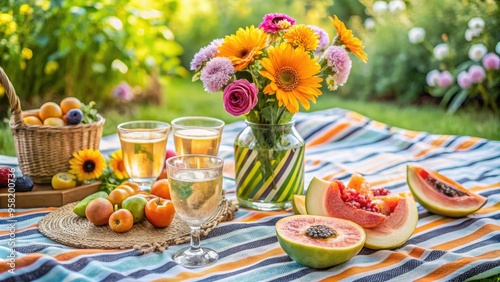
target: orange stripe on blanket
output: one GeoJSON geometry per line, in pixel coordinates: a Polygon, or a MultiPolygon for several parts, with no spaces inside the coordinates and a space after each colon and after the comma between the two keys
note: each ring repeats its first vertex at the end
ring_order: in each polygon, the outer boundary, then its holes
{"type": "Polygon", "coordinates": [[[230,271],[250,265],[257,263],[267,258],[268,258],[284,254],[283,249],[279,247],[270,250],[264,253],[254,256],[248,257],[235,261],[228,262],[223,264],[216,264],[215,266],[209,267],[199,272],[195,272],[187,271],[180,273],[174,277],[164,278],[158,279],[153,281],[184,281],[191,278],[203,277],[212,274],[217,273],[221,273],[230,271]]]}
{"type": "Polygon", "coordinates": [[[409,257],[410,255],[398,252],[393,252],[384,260],[373,265],[361,266],[355,266],[351,267],[340,273],[322,280],[320,281],[338,281],[360,273],[373,271],[385,268],[390,266],[399,264],[400,262],[409,257]]]}
{"type": "Polygon", "coordinates": [[[475,214],[486,214],[492,212],[496,212],[500,210],[500,202],[499,202],[494,205],[488,207],[484,207],[475,212],[475,214]]]}
{"type": "Polygon", "coordinates": [[[349,127],[351,125],[348,123],[342,123],[337,126],[325,132],[321,135],[317,137],[310,142],[306,144],[306,147],[312,147],[318,145],[324,144],[325,143],[340,132],[345,129],[349,127]]]}
{"type": "Polygon", "coordinates": [[[475,261],[481,260],[492,259],[497,259],[500,255],[500,250],[493,250],[495,251],[487,252],[482,255],[474,257],[464,257],[443,265],[430,273],[428,275],[424,276],[414,282],[422,281],[420,282],[430,281],[434,281],[442,278],[446,276],[471,263],[475,261]]]}
{"type": "MultiPolygon", "coordinates": [[[[15,229],[15,233],[18,233],[23,231],[29,229],[37,228],[38,224],[33,224],[24,228],[17,228],[15,229]]],[[[12,232],[9,230],[6,231],[0,231],[0,235],[9,234],[12,232]]]]}
{"type": "Polygon", "coordinates": [[[487,224],[483,226],[482,226],[477,230],[471,234],[439,245],[432,247],[432,249],[443,250],[447,250],[455,248],[461,246],[466,245],[466,244],[484,236],[485,235],[490,233],[494,231],[498,231],[500,230],[500,226],[491,224],[487,224]]]}
{"type": "Polygon", "coordinates": [[[327,181],[333,181],[336,177],[334,176],[340,175],[346,172],[347,170],[345,169],[343,169],[336,172],[332,173],[331,173],[321,178],[327,181]]]}
{"type": "Polygon", "coordinates": [[[472,146],[481,140],[483,139],[475,137],[470,137],[470,139],[462,143],[454,149],[457,151],[461,151],[469,149],[472,146]]]}
{"type": "Polygon", "coordinates": [[[282,214],[287,214],[290,212],[284,211],[276,211],[274,212],[256,212],[252,214],[246,218],[241,220],[237,220],[236,218],[236,221],[243,222],[253,222],[266,217],[270,216],[274,216],[282,214]]]}
{"type": "Polygon", "coordinates": [[[475,186],[468,189],[468,190],[473,191],[481,191],[488,190],[496,188],[500,188],[500,183],[494,183],[494,184],[482,186],[475,186]]]}
{"type": "Polygon", "coordinates": [[[435,140],[433,140],[430,144],[434,146],[440,146],[447,140],[452,136],[449,135],[441,135],[437,136],[435,140]]]}
{"type": "Polygon", "coordinates": [[[78,249],[80,250],[71,251],[60,254],[55,256],[54,258],[58,261],[67,261],[79,256],[88,255],[99,253],[113,253],[122,251],[124,250],[112,250],[92,249],[78,249]]]}
{"type": "Polygon", "coordinates": [[[453,218],[441,218],[437,220],[426,224],[418,227],[415,230],[413,234],[415,234],[420,233],[425,231],[439,226],[453,221],[456,220],[453,218]]]}
{"type": "MultiPolygon", "coordinates": [[[[15,211],[14,216],[19,216],[29,214],[31,215],[35,213],[46,212],[50,212],[56,209],[56,207],[52,207],[50,208],[32,209],[25,211],[15,211]]],[[[6,218],[10,217],[11,212],[0,212],[0,217],[2,218],[6,218]]]]}
{"type": "MultiPolygon", "coordinates": [[[[16,271],[17,271],[22,268],[30,265],[34,263],[44,255],[37,253],[32,253],[34,254],[30,254],[20,257],[16,257],[15,260],[15,265],[16,271]]],[[[1,261],[0,262],[0,273],[3,273],[11,269],[9,264],[9,260],[3,260],[1,261]]]]}

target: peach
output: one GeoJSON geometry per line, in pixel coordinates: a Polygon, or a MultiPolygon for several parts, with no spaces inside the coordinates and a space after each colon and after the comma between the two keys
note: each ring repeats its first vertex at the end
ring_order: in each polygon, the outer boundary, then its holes
{"type": "Polygon", "coordinates": [[[111,215],[114,211],[112,203],[108,200],[103,198],[96,198],[89,202],[89,203],[85,209],[85,214],[88,220],[96,226],[100,226],[108,224],[109,219],[111,215]]]}

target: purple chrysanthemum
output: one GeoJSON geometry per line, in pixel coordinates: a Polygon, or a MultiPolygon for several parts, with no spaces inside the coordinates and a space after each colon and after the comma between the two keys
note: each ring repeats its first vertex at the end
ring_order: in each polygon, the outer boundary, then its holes
{"type": "Polygon", "coordinates": [[[473,83],[480,83],[486,78],[486,74],[484,69],[481,66],[477,65],[473,65],[469,68],[468,72],[471,79],[473,83]]]}
{"type": "Polygon", "coordinates": [[[339,46],[329,46],[325,51],[323,55],[327,62],[327,65],[336,73],[333,77],[336,86],[334,90],[339,86],[342,86],[347,80],[349,76],[352,65],[352,61],[351,61],[347,52],[343,47],[339,46]]]}
{"type": "Polygon", "coordinates": [[[285,14],[277,13],[273,13],[271,14],[266,14],[263,19],[263,20],[264,21],[259,24],[259,28],[263,28],[266,33],[276,33],[289,27],[295,24],[295,19],[285,14]]]}
{"type": "Polygon", "coordinates": [[[442,73],[441,71],[437,84],[438,86],[444,88],[451,86],[453,83],[453,78],[452,74],[448,71],[443,71],[442,73]]]}
{"type": "Polygon", "coordinates": [[[500,57],[494,53],[489,53],[485,55],[482,60],[483,67],[487,70],[496,70],[500,69],[500,57]]]}
{"type": "Polygon", "coordinates": [[[228,58],[222,57],[216,57],[207,62],[206,66],[202,69],[200,78],[203,83],[205,90],[211,93],[219,92],[230,80],[232,76],[235,72],[232,62],[228,58]]]}
{"type": "Polygon", "coordinates": [[[315,51],[316,52],[320,52],[327,48],[329,44],[329,40],[330,41],[328,33],[323,29],[319,27],[312,25],[307,25],[318,35],[319,43],[319,44],[315,51]]]}
{"type": "Polygon", "coordinates": [[[197,71],[202,67],[203,63],[207,62],[208,61],[214,57],[218,51],[218,46],[222,45],[223,39],[216,39],[206,46],[202,48],[194,55],[193,59],[190,64],[190,69],[193,70],[197,71]]]}

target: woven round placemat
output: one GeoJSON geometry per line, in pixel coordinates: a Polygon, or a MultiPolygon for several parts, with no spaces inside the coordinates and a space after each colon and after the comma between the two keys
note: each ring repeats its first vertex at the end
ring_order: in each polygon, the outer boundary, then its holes
{"type": "MultiPolygon", "coordinates": [[[[176,214],[171,224],[165,228],[156,228],[146,220],[134,225],[132,229],[124,233],[117,233],[113,231],[107,226],[95,226],[86,219],[73,213],[73,208],[78,202],[74,202],[63,206],[46,215],[39,223],[38,228],[42,234],[54,241],[71,247],[80,248],[105,249],[129,249],[133,248],[145,253],[153,251],[164,251],[170,245],[185,243],[190,241],[190,227],[176,214]]],[[[234,213],[238,208],[230,203],[224,196],[216,212],[201,228],[201,236],[205,236],[217,226],[221,222],[230,220],[234,218],[234,213]]]]}

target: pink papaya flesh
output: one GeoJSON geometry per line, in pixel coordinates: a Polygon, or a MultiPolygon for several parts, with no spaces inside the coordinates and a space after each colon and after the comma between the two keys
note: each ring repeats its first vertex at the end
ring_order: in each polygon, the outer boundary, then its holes
{"type": "Polygon", "coordinates": [[[330,216],[335,217],[341,218],[353,221],[365,228],[372,228],[380,225],[386,220],[386,216],[380,213],[362,210],[345,203],[342,199],[341,196],[340,188],[336,182],[332,182],[327,192],[326,199],[326,205],[330,216]]]}
{"type": "Polygon", "coordinates": [[[424,208],[433,213],[451,217],[463,217],[476,211],[486,204],[487,198],[472,192],[465,188],[457,182],[435,171],[415,166],[407,165],[407,183],[414,197],[424,208]]]}

